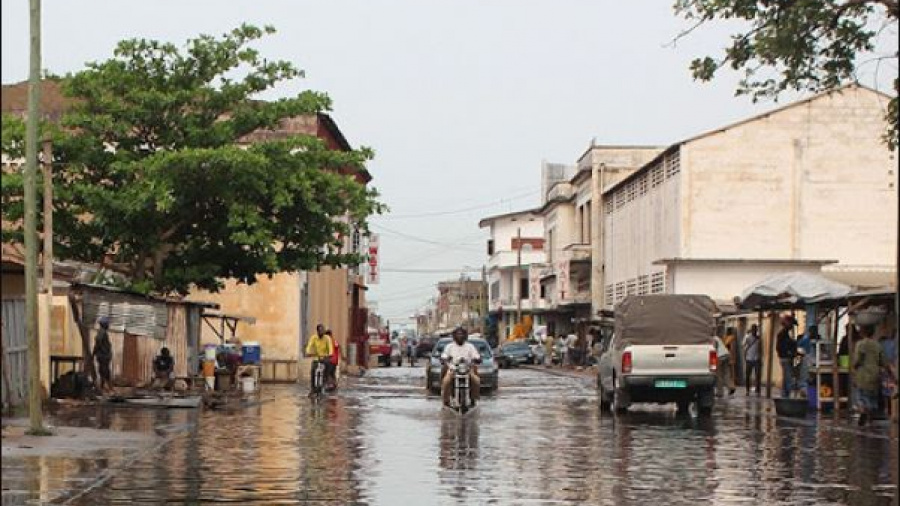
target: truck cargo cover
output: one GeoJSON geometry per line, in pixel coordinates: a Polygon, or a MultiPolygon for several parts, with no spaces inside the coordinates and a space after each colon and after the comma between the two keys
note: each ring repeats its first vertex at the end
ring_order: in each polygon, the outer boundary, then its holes
{"type": "Polygon", "coordinates": [[[686,345],[711,343],[715,332],[715,304],[707,295],[648,295],[644,296],[629,296],[618,305],[615,312],[616,347],[620,348],[629,345],[652,345],[663,344],[686,345]]]}

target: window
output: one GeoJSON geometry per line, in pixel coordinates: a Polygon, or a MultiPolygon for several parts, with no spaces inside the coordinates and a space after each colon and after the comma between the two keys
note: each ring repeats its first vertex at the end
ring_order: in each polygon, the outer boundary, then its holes
{"type": "Polygon", "coordinates": [[[609,198],[605,199],[604,203],[606,216],[607,215],[611,215],[614,211],[614,202],[611,194],[609,198]]]}
{"type": "Polygon", "coordinates": [[[608,284],[605,288],[605,300],[608,305],[612,305],[614,301],[614,297],[615,293],[613,284],[608,284]]]}
{"type": "Polygon", "coordinates": [[[651,188],[655,188],[662,184],[664,179],[664,173],[662,165],[658,163],[649,170],[651,182],[651,188]]]}
{"type": "Polygon", "coordinates": [[[529,280],[527,276],[523,279],[519,279],[519,299],[529,299],[529,280]]]}
{"type": "Polygon", "coordinates": [[[658,293],[665,293],[665,276],[663,272],[652,273],[651,280],[651,293],[657,294],[658,293]]]}
{"type": "Polygon", "coordinates": [[[590,202],[584,205],[585,212],[584,223],[584,231],[582,241],[583,244],[591,243],[592,232],[591,229],[592,221],[591,210],[592,206],[590,202]]]}
{"type": "Polygon", "coordinates": [[[636,295],[637,293],[637,286],[638,286],[636,278],[631,278],[633,279],[628,280],[626,287],[626,294],[629,295],[636,295]]]}
{"type": "Polygon", "coordinates": [[[540,287],[540,299],[546,299],[547,297],[547,287],[545,284],[541,284],[540,287]]]}
{"type": "Polygon", "coordinates": [[[680,171],[680,151],[677,151],[666,157],[665,161],[666,171],[666,179],[671,178],[680,171]]]}
{"type": "Polygon", "coordinates": [[[490,300],[494,301],[498,300],[500,296],[500,281],[493,281],[490,286],[490,300]]]}
{"type": "Polygon", "coordinates": [[[487,252],[488,256],[492,256],[494,253],[494,241],[495,240],[491,239],[487,241],[487,252]]]}
{"type": "Polygon", "coordinates": [[[638,277],[638,295],[644,295],[650,293],[650,281],[649,276],[643,275],[638,277]]]}

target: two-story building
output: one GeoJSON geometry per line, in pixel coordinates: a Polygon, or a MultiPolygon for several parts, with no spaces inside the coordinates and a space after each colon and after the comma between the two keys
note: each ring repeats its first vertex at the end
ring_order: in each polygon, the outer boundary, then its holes
{"type": "Polygon", "coordinates": [[[501,339],[508,337],[516,323],[521,323],[524,316],[531,316],[534,325],[545,325],[544,313],[547,308],[545,297],[538,279],[545,266],[545,238],[543,217],[536,210],[532,209],[483,218],[479,223],[480,228],[488,228],[490,233],[487,248],[488,259],[485,267],[488,290],[488,306],[490,313],[497,321],[498,334],[501,339]]]}

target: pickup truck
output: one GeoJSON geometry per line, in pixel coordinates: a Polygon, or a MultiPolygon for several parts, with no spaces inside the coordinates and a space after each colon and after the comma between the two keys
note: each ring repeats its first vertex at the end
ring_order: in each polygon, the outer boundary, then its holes
{"type": "Polygon", "coordinates": [[[686,412],[691,403],[696,403],[698,415],[707,416],[711,414],[715,399],[716,371],[718,361],[714,339],[716,306],[709,297],[698,295],[648,295],[627,297],[616,307],[613,337],[604,343],[598,366],[598,385],[601,409],[625,412],[632,403],[676,403],[679,411],[686,412]]]}

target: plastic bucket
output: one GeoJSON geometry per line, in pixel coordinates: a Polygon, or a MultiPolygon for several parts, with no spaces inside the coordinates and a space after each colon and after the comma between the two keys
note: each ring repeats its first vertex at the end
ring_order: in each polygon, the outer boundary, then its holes
{"type": "Polygon", "coordinates": [[[255,386],[256,382],[255,378],[251,376],[247,377],[241,377],[241,387],[243,392],[247,393],[251,393],[256,390],[255,386]]]}
{"type": "Polygon", "coordinates": [[[204,346],[204,356],[206,360],[212,361],[216,361],[216,344],[208,344],[204,346]]]}
{"type": "Polygon", "coordinates": [[[205,377],[214,377],[215,375],[216,364],[214,360],[212,361],[207,360],[203,362],[202,369],[202,375],[205,377]]]}

